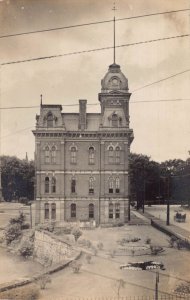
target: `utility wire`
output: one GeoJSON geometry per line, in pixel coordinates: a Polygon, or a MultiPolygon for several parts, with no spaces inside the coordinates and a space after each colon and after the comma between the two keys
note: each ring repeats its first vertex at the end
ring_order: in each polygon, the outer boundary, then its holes
{"type": "MultiPolygon", "coordinates": [[[[113,22],[112,18],[111,20],[106,20],[94,22],[85,23],[73,25],[68,26],[64,26],[53,28],[44,29],[40,30],[26,32],[22,32],[18,33],[4,35],[0,36],[0,39],[5,38],[13,37],[17,36],[28,35],[33,34],[46,32],[55,31],[61,30],[74,28],[100,24],[113,22]]],[[[190,10],[189,8],[185,8],[185,9],[169,11],[162,12],[156,13],[147,14],[134,16],[129,17],[121,18],[116,19],[115,21],[120,21],[134,19],[153,16],[160,15],[162,15],[171,13],[175,13],[188,11],[190,10]]]]}
{"type": "MultiPolygon", "coordinates": [[[[146,100],[142,100],[129,102],[132,104],[149,103],[166,102],[175,102],[186,101],[190,101],[190,98],[180,98],[176,99],[164,99],[146,100]]],[[[38,106],[19,106],[13,107],[15,106],[9,107],[0,107],[0,110],[4,110],[21,109],[27,109],[40,108],[40,105],[36,105],[38,106]]],[[[61,106],[66,107],[70,107],[77,106],[78,108],[79,104],[77,103],[75,104],[61,104],[61,106]]],[[[87,106],[99,106],[99,103],[87,103],[87,106]]]]}
{"type": "MultiPolygon", "coordinates": [[[[147,100],[143,100],[129,102],[132,104],[149,103],[168,102],[175,102],[186,101],[190,101],[190,98],[179,98],[177,99],[163,99],[147,100]]],[[[40,105],[36,105],[38,106],[20,106],[4,107],[0,107],[0,110],[4,110],[21,109],[27,109],[40,108],[40,105]]],[[[66,107],[70,107],[77,106],[78,108],[79,104],[77,103],[75,104],[61,104],[61,106],[66,107]]],[[[87,103],[87,106],[95,106],[100,105],[99,103],[87,103]]]]}
{"type": "MultiPolygon", "coordinates": [[[[22,60],[13,61],[1,63],[1,66],[10,65],[15,64],[28,62],[42,60],[55,58],[73,55],[85,53],[95,52],[100,51],[113,49],[113,46],[108,46],[110,47],[105,47],[93,49],[78,51],[60,54],[48,56],[45,56],[34,58],[22,60]]],[[[187,34],[180,35],[167,37],[162,38],[149,40],[131,43],[116,46],[114,47],[119,48],[131,46],[142,44],[150,43],[160,41],[173,39],[187,37],[190,35],[189,33],[187,34]]]]}

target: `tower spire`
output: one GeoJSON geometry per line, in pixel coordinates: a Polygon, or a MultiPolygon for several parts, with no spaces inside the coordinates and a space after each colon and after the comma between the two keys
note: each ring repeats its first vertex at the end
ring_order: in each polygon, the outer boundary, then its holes
{"type": "Polygon", "coordinates": [[[115,64],[116,57],[115,54],[116,54],[115,51],[115,11],[117,10],[115,6],[115,2],[114,1],[113,9],[112,9],[114,13],[113,24],[113,36],[114,34],[113,39],[114,44],[113,48],[114,52],[113,53],[113,63],[115,64]]]}
{"type": "Polygon", "coordinates": [[[41,93],[40,97],[41,101],[40,100],[40,105],[42,108],[42,101],[43,95],[41,93]]]}

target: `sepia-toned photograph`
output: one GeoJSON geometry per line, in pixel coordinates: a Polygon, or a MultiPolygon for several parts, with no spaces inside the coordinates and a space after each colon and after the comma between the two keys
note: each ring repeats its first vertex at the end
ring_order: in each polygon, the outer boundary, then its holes
{"type": "Polygon", "coordinates": [[[0,0],[0,299],[11,300],[190,300],[190,5],[190,0],[0,0]]]}

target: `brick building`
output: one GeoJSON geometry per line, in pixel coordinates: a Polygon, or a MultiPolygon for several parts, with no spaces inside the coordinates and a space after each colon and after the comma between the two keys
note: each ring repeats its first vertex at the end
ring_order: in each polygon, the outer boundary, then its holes
{"type": "Polygon", "coordinates": [[[36,116],[36,128],[33,132],[35,136],[36,188],[36,224],[53,221],[59,224],[64,221],[79,221],[95,220],[96,224],[120,222],[127,222],[128,200],[128,159],[130,151],[130,145],[133,139],[133,132],[129,127],[129,100],[131,95],[128,90],[128,80],[120,70],[120,66],[114,63],[110,65],[108,71],[101,82],[101,91],[99,94],[99,100],[101,108],[101,113],[87,113],[86,108],[87,100],[79,100],[79,113],[63,113],[61,105],[46,105],[41,103],[40,114],[36,116]]]}

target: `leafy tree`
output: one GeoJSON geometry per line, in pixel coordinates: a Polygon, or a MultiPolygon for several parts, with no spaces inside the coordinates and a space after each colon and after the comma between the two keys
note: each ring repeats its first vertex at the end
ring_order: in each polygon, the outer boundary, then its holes
{"type": "Polygon", "coordinates": [[[26,197],[31,200],[34,199],[34,174],[35,176],[34,167],[34,162],[32,161],[23,160],[19,159],[16,157],[7,156],[3,156],[1,157],[2,163],[2,184],[3,196],[6,201],[11,201],[14,199],[18,199],[21,197],[26,197]]]}

